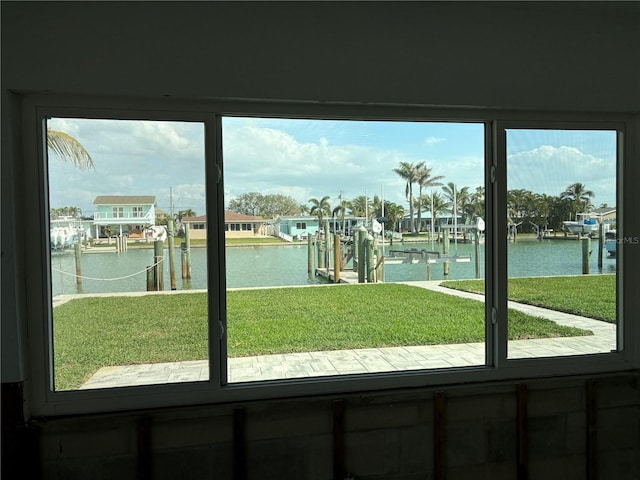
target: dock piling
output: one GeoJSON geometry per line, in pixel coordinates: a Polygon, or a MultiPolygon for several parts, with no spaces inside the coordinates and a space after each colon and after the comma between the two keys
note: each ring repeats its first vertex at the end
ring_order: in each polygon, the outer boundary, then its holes
{"type": "Polygon", "coordinates": [[[175,267],[174,234],[174,223],[173,219],[168,219],[168,238],[169,258],[170,278],[171,290],[176,290],[177,288],[176,276],[175,267]]]}
{"type": "Polygon", "coordinates": [[[74,246],[75,257],[76,277],[76,281],[78,289],[81,289],[82,285],[82,278],[81,255],[81,245],[79,240],[74,246]]]}
{"type": "Polygon", "coordinates": [[[341,259],[342,259],[340,241],[340,234],[334,234],[334,283],[340,283],[341,259]]]}
{"type": "Polygon", "coordinates": [[[155,273],[156,291],[164,291],[164,277],[163,273],[164,253],[163,249],[164,245],[162,240],[158,240],[154,242],[154,257],[155,273]]]}
{"type": "Polygon", "coordinates": [[[591,251],[591,240],[588,236],[581,238],[582,246],[582,274],[590,274],[590,264],[589,259],[591,251]]]}
{"type": "Polygon", "coordinates": [[[309,277],[312,277],[313,273],[313,238],[311,234],[307,234],[307,243],[308,271],[309,277]]]}
{"type": "Polygon", "coordinates": [[[182,258],[181,256],[182,264],[182,279],[191,279],[192,270],[191,268],[190,245],[190,235],[189,233],[190,229],[188,225],[185,225],[184,231],[185,233],[185,239],[182,243],[182,258]]]}

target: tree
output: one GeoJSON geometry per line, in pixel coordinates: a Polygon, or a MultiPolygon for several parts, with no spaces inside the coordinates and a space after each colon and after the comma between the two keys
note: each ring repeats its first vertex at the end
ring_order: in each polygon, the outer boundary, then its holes
{"type": "Polygon", "coordinates": [[[352,207],[351,202],[345,199],[341,199],[339,205],[334,208],[332,212],[332,216],[338,216],[341,220],[342,225],[342,229],[343,235],[346,227],[345,222],[345,218],[347,211],[347,209],[352,207]]]}
{"type": "Polygon", "coordinates": [[[458,190],[453,182],[449,182],[447,185],[442,187],[442,189],[452,209],[452,217],[457,220],[458,212],[462,212],[462,217],[461,219],[462,223],[466,223],[466,217],[465,208],[469,202],[468,185],[458,190]]]}
{"type": "Polygon", "coordinates": [[[230,201],[228,208],[231,211],[245,215],[258,216],[261,210],[264,200],[263,195],[258,192],[249,192],[240,195],[230,201]]]}
{"type": "Polygon", "coordinates": [[[390,202],[385,202],[385,215],[391,228],[390,229],[391,231],[395,231],[399,221],[401,220],[405,213],[404,206],[400,205],[390,202]]]}
{"type": "Polygon", "coordinates": [[[405,192],[406,199],[409,203],[409,210],[411,230],[413,234],[417,234],[414,218],[413,184],[417,182],[417,173],[420,168],[424,167],[424,162],[420,162],[416,164],[408,162],[400,162],[399,166],[393,169],[393,171],[406,181],[405,192]]]}
{"type": "Polygon", "coordinates": [[[350,205],[351,215],[359,217],[365,217],[369,209],[369,201],[365,195],[360,195],[351,200],[350,205]]]}
{"type": "Polygon", "coordinates": [[[304,215],[308,214],[310,209],[307,205],[302,204],[298,206],[298,213],[302,215],[304,215]]]}
{"type": "Polygon", "coordinates": [[[560,199],[569,199],[572,203],[572,212],[577,220],[578,213],[588,210],[591,206],[591,200],[595,195],[593,191],[587,190],[585,185],[579,182],[576,182],[566,187],[565,191],[560,194],[560,199]]]}
{"type": "Polygon", "coordinates": [[[437,225],[437,221],[439,217],[439,215],[445,211],[447,207],[447,203],[445,199],[436,191],[432,191],[431,195],[427,194],[423,195],[422,200],[422,207],[431,212],[432,221],[432,225],[437,225]]]}
{"type": "Polygon", "coordinates": [[[273,194],[263,195],[258,192],[249,192],[240,195],[230,201],[228,209],[234,212],[252,216],[261,216],[264,218],[274,218],[280,215],[296,215],[302,210],[293,197],[280,194],[273,194]]]}
{"type": "Polygon", "coordinates": [[[278,194],[271,194],[263,196],[263,201],[258,214],[264,218],[273,218],[280,216],[294,215],[298,213],[299,207],[295,199],[289,196],[278,194]]]}
{"type": "Polygon", "coordinates": [[[418,164],[416,171],[416,180],[419,186],[418,204],[417,221],[417,232],[419,233],[421,229],[421,215],[422,209],[421,205],[422,191],[424,187],[429,187],[442,186],[442,183],[438,181],[444,178],[444,176],[431,176],[431,168],[427,168],[424,164],[418,164]]]}
{"type": "Polygon", "coordinates": [[[313,204],[309,211],[310,215],[316,215],[318,218],[318,232],[322,227],[323,217],[331,215],[331,207],[329,201],[330,196],[324,196],[319,200],[315,198],[309,198],[309,203],[313,204]]]}
{"type": "Polygon", "coordinates": [[[65,161],[69,161],[82,170],[92,169],[96,170],[92,157],[80,142],[70,135],[62,131],[54,130],[47,128],[47,147],[48,151],[52,152],[65,161]]]}

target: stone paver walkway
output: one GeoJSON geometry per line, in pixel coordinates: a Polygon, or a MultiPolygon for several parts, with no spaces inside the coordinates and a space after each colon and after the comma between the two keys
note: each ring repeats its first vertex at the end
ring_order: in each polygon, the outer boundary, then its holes
{"type": "MultiPolygon", "coordinates": [[[[327,376],[360,373],[366,373],[473,366],[485,365],[485,343],[468,343],[463,344],[379,348],[255,356],[228,359],[228,379],[229,383],[279,379],[327,376]]],[[[576,355],[608,352],[616,349],[616,328],[613,324],[578,316],[532,306],[509,302],[509,307],[531,315],[550,319],[559,324],[590,330],[595,334],[590,336],[509,341],[509,358],[525,358],[576,355]]],[[[187,361],[171,363],[106,367],[100,369],[80,389],[87,389],[209,380],[208,361],[187,361]]],[[[445,293],[482,301],[484,296],[440,287],[439,281],[418,281],[402,283],[445,293]]]]}

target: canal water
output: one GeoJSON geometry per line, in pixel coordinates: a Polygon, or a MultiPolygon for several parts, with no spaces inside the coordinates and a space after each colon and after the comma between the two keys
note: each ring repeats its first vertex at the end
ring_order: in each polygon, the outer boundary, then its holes
{"type": "MultiPolygon", "coordinates": [[[[153,249],[130,249],[122,253],[94,249],[92,253],[82,254],[82,285],[80,289],[76,286],[75,269],[75,256],[71,253],[53,253],[51,259],[53,296],[62,294],[137,291],[146,291],[146,268],[153,263],[153,249]]],[[[297,285],[304,285],[323,282],[318,278],[309,276],[307,272],[307,244],[301,245],[230,247],[226,249],[226,279],[228,288],[297,285]]],[[[581,242],[565,240],[522,240],[508,245],[508,269],[510,277],[560,275],[580,275],[582,271],[581,242]]],[[[192,279],[181,279],[181,251],[177,247],[175,253],[177,290],[202,289],[207,287],[206,270],[206,248],[191,248],[192,268],[192,279]]],[[[450,244],[450,256],[471,256],[471,261],[465,263],[451,262],[449,279],[466,279],[475,278],[476,272],[474,244],[450,244]]],[[[421,263],[385,265],[385,282],[427,280],[427,264],[421,263]]],[[[614,273],[616,269],[615,258],[609,258],[603,251],[603,267],[600,271],[597,266],[597,241],[592,241],[591,273],[614,273]]],[[[442,248],[437,244],[406,243],[384,248],[388,256],[390,251],[415,248],[436,251],[442,248]]],[[[443,264],[432,264],[430,271],[432,281],[443,279],[443,264]]],[[[170,288],[168,252],[165,248],[164,282],[166,291],[170,288]]],[[[480,245],[480,275],[484,277],[484,245],[480,245]]]]}

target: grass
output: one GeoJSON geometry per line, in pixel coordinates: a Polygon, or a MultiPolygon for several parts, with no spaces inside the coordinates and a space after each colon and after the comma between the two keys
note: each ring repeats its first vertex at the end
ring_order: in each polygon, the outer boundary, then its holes
{"type": "MultiPolygon", "coordinates": [[[[479,302],[400,284],[379,284],[375,285],[351,285],[230,291],[227,296],[228,318],[228,352],[231,357],[265,354],[376,347],[439,344],[484,341],[484,305],[479,302]]],[[[73,300],[54,308],[54,333],[56,390],[76,389],[103,366],[207,359],[207,298],[202,292],[169,295],[149,295],[138,297],[91,297],[73,300]]],[[[584,335],[591,332],[557,325],[550,321],[511,311],[509,335],[513,339],[584,335]]]]}
{"type": "MultiPolygon", "coordinates": [[[[508,296],[509,300],[547,308],[605,321],[611,323],[616,323],[616,275],[591,275],[590,276],[542,277],[514,278],[508,280],[508,296]]],[[[444,281],[442,285],[451,288],[484,294],[484,280],[479,280],[444,281]]]]}

